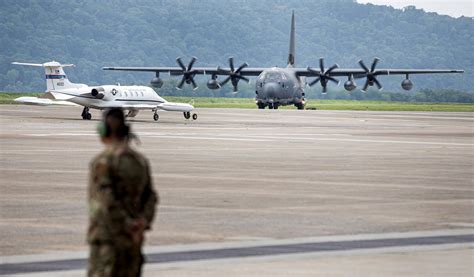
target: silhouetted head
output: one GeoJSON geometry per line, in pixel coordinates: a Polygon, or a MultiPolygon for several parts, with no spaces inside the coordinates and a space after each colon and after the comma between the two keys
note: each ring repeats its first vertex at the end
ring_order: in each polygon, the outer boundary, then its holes
{"type": "Polygon", "coordinates": [[[125,117],[123,112],[121,108],[112,108],[104,112],[102,122],[98,126],[98,132],[102,139],[108,139],[120,141],[126,140],[129,136],[130,131],[130,127],[125,123],[125,117]]]}

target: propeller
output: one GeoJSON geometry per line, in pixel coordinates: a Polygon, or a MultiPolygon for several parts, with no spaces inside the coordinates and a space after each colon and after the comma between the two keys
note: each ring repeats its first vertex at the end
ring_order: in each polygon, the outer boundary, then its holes
{"type": "Polygon", "coordinates": [[[233,57],[229,57],[229,64],[230,70],[225,70],[219,67],[216,69],[221,73],[229,76],[219,84],[221,85],[221,86],[226,84],[227,82],[231,81],[231,83],[233,87],[233,91],[236,92],[238,91],[238,83],[240,80],[244,80],[245,82],[249,83],[250,80],[241,74],[241,70],[248,66],[248,64],[244,63],[241,65],[235,70],[234,64],[233,57]]]}
{"type": "Polygon", "coordinates": [[[320,82],[321,85],[323,90],[323,94],[327,92],[327,85],[328,81],[334,82],[338,85],[339,83],[340,82],[329,74],[335,69],[339,67],[336,63],[327,70],[325,70],[324,65],[324,58],[320,57],[319,62],[320,69],[319,71],[309,67],[308,65],[307,69],[308,71],[318,76],[317,78],[310,83],[309,82],[309,86],[313,86],[317,83],[320,82]]]}
{"type": "Polygon", "coordinates": [[[379,90],[383,88],[379,81],[375,77],[381,73],[375,71],[376,66],[379,61],[379,58],[375,57],[372,64],[370,69],[366,66],[362,60],[359,60],[359,64],[365,72],[366,80],[366,81],[362,89],[363,92],[365,92],[369,86],[373,86],[375,84],[378,88],[379,90]]]}
{"type": "Polygon", "coordinates": [[[197,60],[197,58],[196,57],[192,57],[191,61],[189,62],[187,68],[184,64],[179,56],[176,60],[177,63],[182,70],[179,72],[174,72],[170,74],[176,76],[181,75],[183,76],[181,80],[177,86],[178,89],[181,89],[185,82],[188,84],[192,84],[194,90],[197,89],[197,85],[194,80],[194,76],[196,75],[196,71],[191,69],[197,60]]]}

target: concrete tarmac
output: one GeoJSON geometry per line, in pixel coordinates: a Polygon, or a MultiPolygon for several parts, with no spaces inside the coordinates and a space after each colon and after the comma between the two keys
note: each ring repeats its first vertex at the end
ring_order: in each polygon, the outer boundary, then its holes
{"type": "MultiPolygon", "coordinates": [[[[143,143],[136,147],[150,158],[155,185],[162,199],[157,219],[147,238],[147,246],[192,245],[202,243],[253,242],[310,237],[446,230],[469,230],[474,227],[473,207],[474,191],[474,118],[472,113],[383,112],[199,109],[197,121],[185,120],[180,113],[162,112],[158,123],[152,121],[152,112],[142,112],[129,122],[143,143]]],[[[66,251],[86,251],[85,236],[87,225],[86,195],[88,163],[102,148],[95,131],[100,113],[93,110],[93,121],[83,121],[80,117],[81,109],[74,107],[47,107],[4,105],[0,108],[0,256],[36,254],[42,255],[66,251]]],[[[461,273],[472,273],[472,254],[470,249],[455,252],[471,262],[461,273]]],[[[432,253],[432,257],[443,257],[444,250],[432,253]]],[[[384,261],[392,256],[382,255],[374,260],[384,261]]],[[[274,268],[285,268],[279,263],[274,268]]]]}

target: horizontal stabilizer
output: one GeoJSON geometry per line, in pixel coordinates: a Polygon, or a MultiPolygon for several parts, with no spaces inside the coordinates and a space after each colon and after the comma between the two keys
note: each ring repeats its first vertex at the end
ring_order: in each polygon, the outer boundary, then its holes
{"type": "Polygon", "coordinates": [[[40,67],[73,67],[76,65],[72,64],[62,64],[58,62],[54,61],[50,62],[44,63],[43,64],[31,63],[13,62],[12,63],[12,64],[17,65],[33,66],[40,67]]]}
{"type": "Polygon", "coordinates": [[[31,97],[20,97],[13,100],[16,102],[22,104],[32,105],[47,106],[53,105],[70,106],[78,106],[78,105],[71,102],[65,101],[58,101],[45,98],[31,97]]]}
{"type": "Polygon", "coordinates": [[[64,67],[73,67],[73,64],[62,64],[56,61],[47,62],[42,64],[36,63],[12,62],[13,65],[20,65],[27,66],[42,67],[44,68],[46,83],[46,91],[64,90],[71,89],[76,89],[81,88],[86,86],[83,84],[76,84],[69,81],[64,71],[64,67]]]}
{"type": "Polygon", "coordinates": [[[30,66],[43,67],[43,64],[27,63],[16,62],[12,62],[12,64],[17,65],[23,65],[30,66]]]}

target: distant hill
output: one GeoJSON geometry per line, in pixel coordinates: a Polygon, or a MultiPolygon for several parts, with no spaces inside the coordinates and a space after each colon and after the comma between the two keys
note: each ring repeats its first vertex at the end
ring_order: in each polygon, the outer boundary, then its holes
{"type": "MultiPolygon", "coordinates": [[[[147,0],[127,1],[123,0],[91,1],[30,0],[26,1],[0,1],[0,91],[44,91],[43,71],[37,68],[20,67],[11,65],[11,61],[36,62],[57,61],[77,64],[76,68],[67,70],[70,80],[91,84],[100,84],[120,82],[130,84],[147,84],[153,75],[148,73],[114,72],[102,71],[100,67],[109,65],[134,66],[174,66],[176,56],[198,57],[197,66],[226,66],[228,56],[234,56],[237,63],[247,62],[252,66],[285,66],[288,49],[291,9],[296,13],[297,50],[296,61],[298,66],[317,65],[319,57],[324,56],[328,65],[337,63],[342,67],[356,68],[358,60],[362,58],[369,64],[375,55],[381,59],[379,67],[406,68],[453,68],[467,70],[464,75],[443,75],[413,76],[416,89],[451,89],[471,91],[474,86],[474,56],[473,19],[465,17],[456,19],[412,8],[400,10],[384,6],[362,5],[350,0],[228,0],[224,1],[214,0],[147,0]]],[[[387,90],[401,91],[400,83],[404,77],[380,77],[387,90]]],[[[174,82],[164,77],[170,85],[174,82]]]]}

